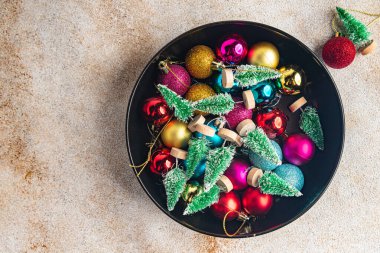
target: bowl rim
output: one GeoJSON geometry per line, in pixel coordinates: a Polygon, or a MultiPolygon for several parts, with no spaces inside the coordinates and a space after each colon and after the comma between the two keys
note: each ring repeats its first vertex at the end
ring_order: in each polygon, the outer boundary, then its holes
{"type": "Polygon", "coordinates": [[[132,168],[138,181],[146,193],[159,209],[176,222],[196,232],[214,237],[225,238],[249,238],[269,233],[277,230],[293,222],[305,214],[322,196],[330,185],[335,175],[340,163],[344,149],[345,137],[345,118],[342,100],[337,86],[328,69],[315,53],[299,40],[291,35],[277,28],[264,24],[256,22],[243,20],[226,20],[224,21],[213,22],[201,25],[187,31],[177,36],[161,48],[148,62],[139,76],[135,83],[129,99],[126,118],[126,141],[129,159],[132,165],[134,164],[131,152],[131,149],[129,141],[129,129],[128,124],[130,120],[131,106],[138,86],[142,78],[150,65],[157,60],[164,50],[180,39],[199,30],[215,26],[237,24],[242,24],[252,26],[257,26],[278,33],[295,41],[298,45],[311,54],[325,71],[332,82],[336,91],[341,111],[342,129],[341,149],[333,171],[325,187],[320,191],[319,195],[315,198],[295,216],[287,221],[269,229],[255,234],[251,233],[242,235],[238,235],[231,237],[224,235],[214,234],[200,229],[182,221],[173,215],[166,209],[161,206],[151,195],[147,189],[139,176],[137,176],[137,171],[129,165],[127,167],[132,168]]]}

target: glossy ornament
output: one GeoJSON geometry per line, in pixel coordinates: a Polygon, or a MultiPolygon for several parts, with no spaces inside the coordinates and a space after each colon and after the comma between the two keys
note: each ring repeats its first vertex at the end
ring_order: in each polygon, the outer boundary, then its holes
{"type": "Polygon", "coordinates": [[[212,82],[212,87],[215,91],[217,93],[225,93],[236,94],[241,92],[242,90],[239,86],[237,81],[234,81],[233,84],[232,88],[227,88],[223,87],[222,80],[222,73],[219,71],[213,75],[212,82]]]}
{"type": "Polygon", "coordinates": [[[272,195],[266,194],[261,193],[260,189],[258,188],[248,187],[243,194],[242,199],[242,204],[244,211],[251,215],[259,216],[264,215],[269,212],[273,204],[273,199],[272,195]]]}
{"type": "Polygon", "coordinates": [[[159,76],[158,79],[158,83],[162,84],[166,86],[181,96],[185,94],[189,88],[191,84],[191,80],[190,76],[184,67],[174,64],[167,64],[164,66],[162,66],[162,72],[159,76]]]}
{"type": "MultiPolygon", "coordinates": [[[[237,125],[241,122],[246,119],[251,119],[253,114],[253,113],[252,109],[246,109],[244,105],[244,103],[235,103],[234,109],[225,115],[225,118],[228,124],[228,125],[231,129],[235,129],[237,125]]],[[[237,102],[242,101],[242,99],[241,98],[233,97],[234,101],[237,102]]]]}
{"type": "Polygon", "coordinates": [[[260,127],[263,129],[270,139],[272,139],[283,134],[286,128],[288,119],[287,117],[280,109],[276,108],[264,108],[256,113],[254,116],[254,121],[258,127],[260,127]]]}
{"type": "Polygon", "coordinates": [[[293,65],[287,65],[289,66],[284,66],[279,69],[280,74],[281,72],[281,76],[279,79],[279,83],[281,86],[279,90],[282,93],[288,95],[294,95],[299,94],[304,87],[306,83],[306,76],[304,72],[299,66],[293,65]]]}
{"type": "Polygon", "coordinates": [[[214,60],[215,62],[216,57],[212,49],[207,46],[203,45],[197,45],[190,49],[187,54],[185,60],[185,64],[186,68],[191,76],[195,78],[204,79],[210,77],[212,73],[212,67],[214,60]]]}
{"type": "Polygon", "coordinates": [[[206,159],[203,159],[196,167],[196,168],[191,178],[194,179],[198,179],[204,175],[206,167],[206,159]]]}
{"type": "Polygon", "coordinates": [[[261,42],[254,44],[250,49],[248,55],[248,60],[249,64],[262,66],[271,68],[275,69],[278,65],[279,64],[280,56],[278,50],[272,43],[266,42],[261,42]]]}
{"type": "Polygon", "coordinates": [[[240,198],[236,192],[232,191],[231,192],[225,193],[221,193],[220,197],[217,203],[214,204],[210,207],[212,212],[218,219],[223,220],[227,213],[231,211],[226,218],[227,222],[231,220],[236,219],[241,211],[241,203],[240,198]]]}
{"type": "Polygon", "coordinates": [[[291,163],[297,165],[301,165],[305,164],[310,161],[313,157],[315,152],[315,145],[313,142],[307,135],[297,133],[299,134],[294,134],[289,136],[285,141],[283,147],[283,154],[285,159],[291,163]]]}
{"type": "Polygon", "coordinates": [[[300,191],[301,191],[304,185],[304,176],[302,172],[297,166],[290,164],[282,164],[274,170],[274,174],[275,172],[279,177],[283,179],[296,188],[300,191]]]}
{"type": "Polygon", "coordinates": [[[234,190],[242,190],[246,188],[248,186],[247,181],[247,175],[249,171],[250,167],[250,164],[246,161],[242,159],[238,158],[234,158],[231,163],[230,165],[224,174],[231,182],[234,190]]]}
{"type": "Polygon", "coordinates": [[[191,136],[191,131],[187,128],[187,124],[183,122],[176,120],[172,120],[167,124],[165,128],[162,132],[161,135],[161,139],[164,145],[169,148],[173,147],[180,148],[186,148],[188,144],[188,142],[191,136]]]}
{"type": "Polygon", "coordinates": [[[339,69],[344,68],[351,64],[355,60],[356,51],[355,46],[351,40],[345,37],[334,37],[328,41],[324,46],[322,52],[322,57],[326,64],[332,68],[339,69]]]}
{"type": "Polygon", "coordinates": [[[198,195],[203,192],[203,188],[198,181],[192,180],[186,184],[186,185],[184,190],[181,195],[183,200],[187,203],[190,203],[194,197],[198,195]]]}
{"type": "MultiPolygon", "coordinates": [[[[211,127],[215,130],[215,132],[213,136],[207,136],[205,137],[210,143],[210,147],[213,148],[217,147],[221,147],[224,141],[218,134],[217,136],[218,131],[218,127],[215,125],[216,121],[217,120],[213,120],[209,121],[205,124],[211,127]]],[[[198,138],[204,137],[203,136],[204,135],[198,132],[194,132],[194,134],[193,135],[198,138]]]]}
{"type": "Polygon", "coordinates": [[[259,83],[251,88],[251,90],[253,94],[255,100],[256,106],[262,106],[270,103],[275,97],[278,90],[276,85],[273,81],[267,80],[269,81],[264,81],[259,83]]]}
{"type": "Polygon", "coordinates": [[[248,50],[246,41],[240,35],[236,34],[232,34],[223,37],[217,42],[216,51],[217,58],[223,62],[227,64],[237,64],[241,62],[246,56],[248,50]]]}
{"type": "Polygon", "coordinates": [[[150,171],[158,175],[166,174],[169,170],[171,170],[175,162],[175,158],[174,157],[170,155],[170,149],[166,148],[159,148],[153,152],[150,158],[150,171]]]}
{"type": "MultiPolygon", "coordinates": [[[[203,83],[200,83],[192,85],[188,91],[185,96],[186,99],[193,102],[196,101],[210,97],[217,94],[215,92],[209,85],[203,83]]],[[[198,111],[195,111],[195,114],[207,115],[207,113],[198,111]]]]}
{"type": "MultiPolygon", "coordinates": [[[[263,170],[274,170],[278,165],[262,157],[251,151],[249,151],[249,158],[254,167],[256,167],[263,170]]],[[[280,146],[276,141],[272,140],[271,141],[271,142],[280,160],[284,159],[283,158],[283,156],[282,151],[280,146]]]]}
{"type": "Polygon", "coordinates": [[[144,103],[142,110],[144,118],[149,122],[151,122],[153,125],[158,127],[164,125],[170,118],[172,114],[172,112],[165,101],[161,96],[156,96],[158,97],[152,97],[145,100],[144,103]]]}

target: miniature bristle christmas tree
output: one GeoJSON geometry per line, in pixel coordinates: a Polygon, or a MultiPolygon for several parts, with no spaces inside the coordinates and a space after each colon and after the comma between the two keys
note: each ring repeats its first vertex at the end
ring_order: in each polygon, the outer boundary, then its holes
{"type": "Polygon", "coordinates": [[[194,197],[193,198],[191,203],[189,203],[185,210],[183,214],[186,215],[192,214],[202,210],[210,206],[218,201],[220,193],[220,188],[216,185],[214,185],[210,190],[206,192],[206,191],[194,197]]]}
{"type": "Polygon", "coordinates": [[[189,146],[187,156],[185,161],[186,167],[186,175],[189,179],[192,176],[197,166],[206,156],[209,151],[209,141],[205,138],[191,138],[189,142],[189,146]]]}
{"type": "Polygon", "coordinates": [[[272,172],[265,172],[263,176],[259,179],[259,185],[261,192],[266,194],[275,195],[286,197],[297,197],[302,196],[302,193],[296,188],[281,178],[276,174],[272,172]]]}
{"type": "Polygon", "coordinates": [[[320,150],[324,150],[324,137],[322,128],[318,114],[316,109],[312,107],[306,107],[304,111],[301,113],[300,120],[300,127],[313,141],[320,150]]]}
{"type": "Polygon", "coordinates": [[[204,183],[205,191],[207,191],[212,187],[213,187],[219,178],[225,171],[230,165],[232,160],[235,153],[235,146],[229,146],[227,147],[221,147],[211,150],[207,156],[206,167],[204,179],[204,183]]]}
{"type": "Polygon", "coordinates": [[[279,78],[281,75],[279,71],[269,68],[260,66],[252,65],[241,65],[237,67],[237,68],[234,75],[235,80],[237,80],[239,84],[239,86],[244,87],[249,87],[257,84],[258,83],[266,80],[275,79],[279,78]]]}
{"type": "Polygon", "coordinates": [[[185,173],[180,168],[176,167],[168,172],[164,178],[163,181],[167,197],[167,206],[169,211],[173,210],[180,197],[180,196],[184,189],[187,181],[185,173]]]}
{"type": "Polygon", "coordinates": [[[212,96],[198,101],[194,103],[194,108],[200,111],[217,115],[220,115],[225,114],[231,111],[234,107],[234,102],[230,94],[220,94],[218,95],[212,96]]]}

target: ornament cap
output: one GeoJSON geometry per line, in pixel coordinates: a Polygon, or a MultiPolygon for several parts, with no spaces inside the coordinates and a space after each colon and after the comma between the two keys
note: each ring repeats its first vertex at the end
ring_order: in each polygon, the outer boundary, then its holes
{"type": "Polygon", "coordinates": [[[234,79],[233,70],[231,69],[223,69],[222,72],[222,84],[224,88],[232,88],[234,83],[234,79]]]}
{"type": "Polygon", "coordinates": [[[223,139],[227,141],[229,141],[235,144],[240,147],[243,144],[240,136],[235,132],[231,130],[224,128],[220,128],[217,134],[223,139]]]}
{"type": "Polygon", "coordinates": [[[307,103],[307,100],[303,97],[301,97],[298,99],[289,106],[289,110],[293,113],[300,109],[303,106],[307,103]]]}
{"type": "Polygon", "coordinates": [[[250,119],[246,119],[242,121],[237,125],[236,130],[240,136],[244,137],[247,136],[248,132],[249,132],[255,129],[256,127],[255,123],[250,119]]]}
{"type": "Polygon", "coordinates": [[[195,125],[203,125],[205,123],[206,119],[201,115],[197,115],[192,121],[188,123],[188,128],[191,132],[195,132],[196,131],[195,127],[197,126],[195,125]]]}
{"type": "Polygon", "coordinates": [[[233,190],[233,185],[230,179],[224,175],[222,175],[219,179],[216,184],[218,185],[221,190],[221,191],[225,192],[229,192],[233,190]]]}
{"type": "Polygon", "coordinates": [[[373,39],[361,52],[362,56],[363,55],[371,54],[376,49],[377,45],[377,44],[373,39]]]}
{"type": "Polygon", "coordinates": [[[255,99],[252,91],[251,90],[247,90],[242,93],[243,99],[246,109],[251,109],[255,108],[255,99]]]}
{"type": "Polygon", "coordinates": [[[170,153],[170,155],[174,157],[182,160],[186,160],[187,154],[188,153],[184,150],[174,147],[172,147],[170,153]]]}
{"type": "Polygon", "coordinates": [[[195,130],[200,133],[206,136],[213,137],[215,134],[215,129],[207,125],[199,124],[195,126],[195,130]]]}
{"type": "Polygon", "coordinates": [[[259,185],[259,180],[263,175],[263,171],[260,169],[253,167],[252,167],[248,173],[247,177],[247,181],[248,185],[255,187],[258,187],[259,185]]]}

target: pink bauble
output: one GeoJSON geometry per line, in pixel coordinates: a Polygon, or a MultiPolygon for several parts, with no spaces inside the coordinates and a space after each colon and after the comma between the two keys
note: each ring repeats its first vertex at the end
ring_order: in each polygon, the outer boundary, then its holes
{"type": "MultiPolygon", "coordinates": [[[[246,109],[244,105],[244,103],[235,103],[235,105],[232,111],[225,115],[225,117],[231,129],[235,129],[238,124],[242,121],[246,119],[252,119],[253,113],[252,109],[246,109]]],[[[235,102],[242,101],[242,99],[234,97],[233,99],[235,102]]]]}
{"type": "Polygon", "coordinates": [[[234,190],[240,190],[244,189],[248,186],[247,181],[247,175],[249,171],[250,165],[248,162],[242,159],[234,158],[236,159],[233,159],[230,165],[226,171],[224,175],[231,181],[234,190]]]}
{"type": "Polygon", "coordinates": [[[246,42],[240,35],[236,34],[232,34],[222,37],[218,42],[216,48],[216,52],[217,58],[224,62],[224,63],[231,64],[237,64],[241,62],[246,56],[248,51],[246,42]]]}
{"type": "Polygon", "coordinates": [[[159,83],[165,85],[170,89],[177,93],[177,94],[182,96],[183,95],[187,92],[191,84],[191,80],[190,76],[185,68],[179,65],[172,64],[168,64],[167,71],[167,73],[163,72],[159,75],[158,80],[159,83]]]}
{"type": "Polygon", "coordinates": [[[313,142],[307,135],[303,134],[293,134],[288,137],[285,141],[283,147],[283,154],[285,159],[291,163],[297,165],[302,165],[310,161],[314,155],[315,150],[315,146],[313,142]]]}

